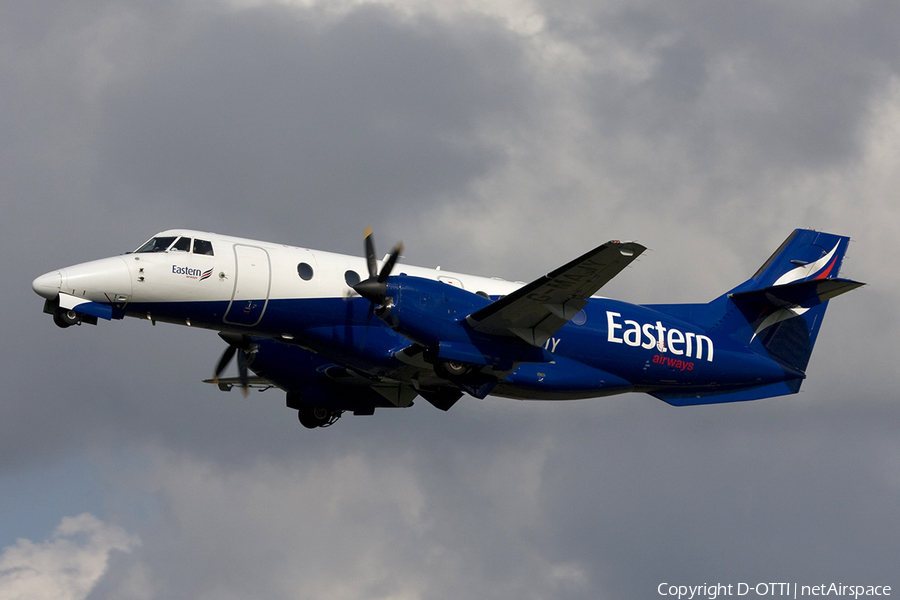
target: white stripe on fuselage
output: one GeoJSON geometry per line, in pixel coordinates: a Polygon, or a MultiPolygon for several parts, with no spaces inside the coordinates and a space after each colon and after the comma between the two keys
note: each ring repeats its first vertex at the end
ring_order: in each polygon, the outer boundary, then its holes
{"type": "MultiPolygon", "coordinates": [[[[214,248],[215,256],[198,255],[182,252],[149,253],[131,254],[125,257],[136,282],[140,276],[145,279],[134,285],[132,302],[230,301],[234,291],[235,268],[234,245],[262,248],[269,257],[271,272],[270,300],[317,298],[344,298],[357,295],[345,282],[345,272],[352,269],[362,280],[368,276],[366,260],[361,256],[353,256],[191,230],[178,229],[161,232],[156,236],[187,236],[212,241],[214,248]],[[307,281],[301,278],[297,266],[305,262],[313,268],[313,277],[307,281]],[[203,280],[196,275],[196,271],[204,272],[212,268],[212,274],[203,280]]],[[[452,279],[469,292],[484,292],[490,295],[505,295],[521,287],[522,283],[408,265],[401,262],[394,267],[394,274],[404,274],[435,280],[452,279]]],[[[383,263],[378,261],[379,270],[383,263]]]]}

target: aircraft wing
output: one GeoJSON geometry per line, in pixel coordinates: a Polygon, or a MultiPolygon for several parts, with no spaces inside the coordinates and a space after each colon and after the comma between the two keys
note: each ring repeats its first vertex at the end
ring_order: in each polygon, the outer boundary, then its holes
{"type": "Polygon", "coordinates": [[[544,276],[468,316],[466,321],[476,331],[487,334],[518,337],[535,346],[543,346],[552,335],[576,315],[586,305],[589,298],[640,255],[646,248],[638,243],[610,241],[592,250],[544,276]]]}

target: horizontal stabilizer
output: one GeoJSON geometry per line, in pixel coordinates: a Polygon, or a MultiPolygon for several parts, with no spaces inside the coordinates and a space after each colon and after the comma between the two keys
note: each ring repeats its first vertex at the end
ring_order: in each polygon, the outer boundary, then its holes
{"type": "Polygon", "coordinates": [[[823,303],[837,296],[862,286],[866,284],[847,279],[832,278],[815,280],[801,281],[780,285],[771,286],[761,289],[735,293],[728,295],[739,307],[763,310],[767,308],[785,308],[804,307],[809,308],[823,303]]]}

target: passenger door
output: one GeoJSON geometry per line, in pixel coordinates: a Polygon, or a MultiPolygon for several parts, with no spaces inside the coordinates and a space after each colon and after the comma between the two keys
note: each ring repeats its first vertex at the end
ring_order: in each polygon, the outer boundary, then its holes
{"type": "Polygon", "coordinates": [[[235,283],[232,298],[223,318],[224,322],[232,325],[251,326],[257,325],[263,317],[268,301],[271,284],[271,269],[269,256],[267,251],[260,247],[238,244],[234,244],[235,260],[235,283]]]}

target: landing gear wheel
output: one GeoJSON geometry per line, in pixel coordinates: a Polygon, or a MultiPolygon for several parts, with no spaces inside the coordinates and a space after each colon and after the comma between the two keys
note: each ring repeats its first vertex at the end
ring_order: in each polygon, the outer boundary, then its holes
{"type": "Polygon", "coordinates": [[[449,380],[458,379],[465,376],[470,372],[471,368],[468,364],[456,361],[442,361],[435,364],[434,368],[435,372],[438,376],[449,380]]]}
{"type": "Polygon", "coordinates": [[[333,424],[340,418],[342,411],[331,411],[323,407],[305,406],[301,406],[298,410],[298,420],[305,428],[314,429],[320,427],[327,427],[333,424]]]}
{"type": "Polygon", "coordinates": [[[66,328],[79,322],[78,316],[74,311],[60,308],[53,313],[54,324],[62,328],[66,328]]]}

